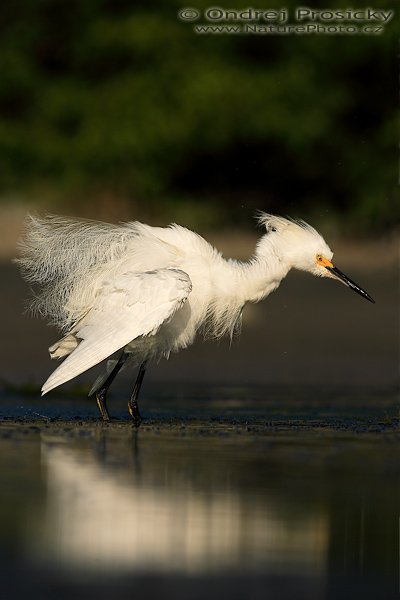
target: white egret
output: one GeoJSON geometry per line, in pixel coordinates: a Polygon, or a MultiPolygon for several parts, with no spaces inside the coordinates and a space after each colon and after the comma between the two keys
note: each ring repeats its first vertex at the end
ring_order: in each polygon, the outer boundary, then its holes
{"type": "Polygon", "coordinates": [[[109,420],[106,402],[107,391],[119,370],[130,361],[139,367],[139,373],[128,404],[129,412],[137,425],[141,420],[137,400],[148,361],[164,357],[190,345],[198,332],[216,338],[232,334],[240,325],[242,310],[246,302],[258,302],[273,292],[292,268],[308,271],[314,275],[337,279],[368,300],[374,302],[368,294],[332,264],[333,253],[319,233],[307,223],[259,212],[258,220],[264,231],[256,247],[254,255],[248,262],[226,259],[201,236],[175,223],[167,228],[153,227],[137,222],[114,225],[100,222],[79,220],[51,215],[43,217],[28,216],[25,235],[20,245],[21,255],[18,261],[25,279],[42,287],[32,302],[33,309],[47,317],[63,331],[64,336],[49,348],[51,358],[66,358],[50,376],[41,389],[44,394],[79,375],[104,360],[108,360],[105,374],[97,379],[89,395],[95,395],[103,420],[109,420]]]}

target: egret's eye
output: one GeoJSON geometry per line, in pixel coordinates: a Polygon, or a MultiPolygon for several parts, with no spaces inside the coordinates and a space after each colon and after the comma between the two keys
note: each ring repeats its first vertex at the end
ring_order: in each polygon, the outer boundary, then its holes
{"type": "Polygon", "coordinates": [[[323,267],[328,268],[333,268],[333,265],[331,261],[327,259],[324,255],[320,254],[317,254],[316,257],[317,264],[318,264],[323,267]]]}

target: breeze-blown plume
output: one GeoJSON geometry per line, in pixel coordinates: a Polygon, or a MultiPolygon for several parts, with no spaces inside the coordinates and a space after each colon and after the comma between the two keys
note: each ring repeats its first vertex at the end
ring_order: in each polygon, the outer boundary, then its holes
{"type": "Polygon", "coordinates": [[[64,330],[68,330],[82,315],[79,306],[91,306],[84,300],[84,296],[93,293],[93,286],[83,287],[82,282],[94,279],[99,266],[120,260],[129,242],[135,234],[133,230],[125,226],[87,220],[79,220],[61,216],[51,215],[44,216],[28,215],[25,222],[25,232],[19,244],[20,257],[15,261],[20,265],[23,276],[28,282],[39,285],[39,289],[33,289],[34,297],[29,306],[32,311],[49,318],[51,322],[64,330]],[[75,294],[79,290],[79,299],[75,294]]]}

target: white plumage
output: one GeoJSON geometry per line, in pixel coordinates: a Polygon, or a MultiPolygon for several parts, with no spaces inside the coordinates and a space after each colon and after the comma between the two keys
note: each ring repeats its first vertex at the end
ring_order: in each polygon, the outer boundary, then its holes
{"type": "MultiPolygon", "coordinates": [[[[143,365],[149,360],[166,356],[191,344],[200,328],[205,336],[220,337],[227,334],[232,335],[239,326],[242,309],[246,302],[259,302],[275,289],[291,268],[306,270],[315,275],[339,279],[355,291],[372,301],[371,297],[331,264],[333,253],[318,232],[306,223],[260,213],[258,219],[265,232],[258,243],[253,257],[247,262],[226,259],[204,239],[192,231],[174,224],[167,228],[153,227],[136,222],[116,225],[49,215],[45,217],[28,216],[25,236],[20,245],[21,255],[19,261],[25,279],[42,287],[32,302],[32,309],[48,318],[64,332],[64,337],[48,349],[52,358],[66,358],[45,383],[41,391],[45,393],[77,376],[120,350],[134,362],[143,365]]],[[[110,361],[107,373],[95,386],[94,392],[105,392],[123,361],[110,361]]],[[[108,414],[102,400],[97,397],[104,419],[108,414]]]]}
{"type": "MultiPolygon", "coordinates": [[[[100,295],[96,296],[91,309],[67,337],[56,344],[59,353],[64,349],[69,355],[59,368],[51,375],[43,386],[42,392],[45,393],[71,379],[102,361],[137,338],[143,336],[155,336],[163,322],[168,321],[186,299],[191,290],[191,282],[187,274],[177,269],[167,268],[142,273],[126,272],[104,281],[100,295]],[[75,347],[71,347],[71,334],[75,340],[75,347]]],[[[53,345],[50,353],[55,354],[53,345]]]]}

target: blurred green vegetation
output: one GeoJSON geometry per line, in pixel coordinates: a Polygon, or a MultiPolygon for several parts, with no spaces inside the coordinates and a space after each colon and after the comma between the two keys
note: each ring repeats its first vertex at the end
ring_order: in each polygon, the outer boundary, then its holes
{"type": "MultiPolygon", "coordinates": [[[[248,216],[257,208],[320,219],[339,220],[353,232],[379,233],[394,224],[396,216],[396,62],[396,28],[393,20],[380,35],[195,35],[192,23],[179,21],[176,14],[185,3],[169,0],[154,2],[119,0],[3,0],[0,9],[0,194],[5,198],[17,193],[32,198],[51,195],[64,209],[83,210],[84,198],[122,199],[128,213],[162,217],[167,213],[208,226],[248,224],[248,216]]],[[[254,8],[283,8],[279,2],[253,2],[254,8]]],[[[246,9],[247,4],[234,0],[225,7],[246,9]]],[[[330,0],[329,8],[345,8],[342,1],[330,0]]],[[[291,0],[283,4],[292,12],[299,4],[291,0]]],[[[213,5],[204,1],[194,3],[199,10],[213,5]]],[[[388,8],[387,3],[376,1],[373,8],[388,8]]],[[[314,1],[312,7],[328,8],[322,2],[314,1]]]]}

